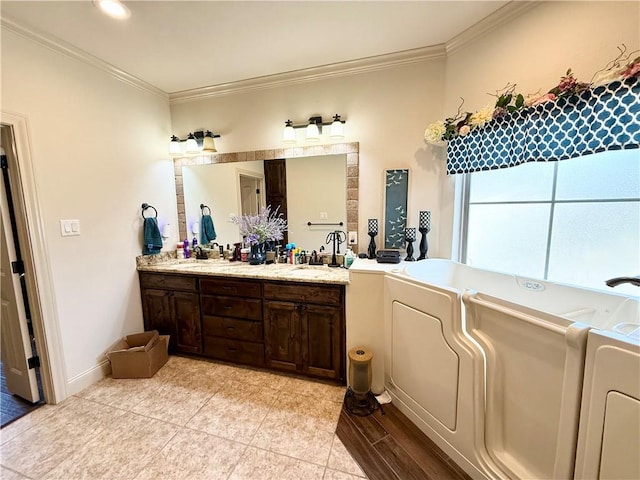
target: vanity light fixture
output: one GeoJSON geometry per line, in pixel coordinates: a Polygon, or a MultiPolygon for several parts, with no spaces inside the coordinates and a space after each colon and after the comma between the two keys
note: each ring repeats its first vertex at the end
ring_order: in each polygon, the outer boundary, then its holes
{"type": "Polygon", "coordinates": [[[186,141],[186,145],[185,152],[189,154],[190,153],[197,153],[199,152],[199,148],[197,142],[193,133],[189,133],[186,141]]]}
{"type": "Polygon", "coordinates": [[[320,116],[311,116],[307,125],[293,125],[290,119],[286,121],[283,133],[283,141],[286,143],[295,143],[296,140],[295,129],[305,128],[306,134],[306,140],[316,141],[319,140],[322,134],[322,126],[331,126],[329,136],[333,139],[337,139],[344,138],[344,128],[345,120],[341,120],[340,115],[336,114],[333,118],[332,122],[323,122],[322,117],[320,116]]]}
{"type": "Polygon", "coordinates": [[[294,128],[292,123],[290,119],[285,122],[285,127],[283,133],[283,141],[286,143],[295,143],[296,141],[296,136],[294,128]]]}
{"type": "Polygon", "coordinates": [[[174,135],[172,135],[169,146],[169,153],[172,155],[179,155],[183,153],[182,151],[182,147],[180,141],[180,139],[174,135]]]}
{"type": "Polygon", "coordinates": [[[309,123],[306,128],[306,139],[316,141],[314,140],[319,140],[320,136],[320,130],[322,126],[322,117],[312,117],[309,119],[309,123]]]}
{"type": "Polygon", "coordinates": [[[214,136],[211,131],[207,130],[204,135],[203,139],[202,150],[206,152],[209,152],[213,153],[217,152],[215,145],[214,138],[214,136]]]}
{"type": "Polygon", "coordinates": [[[190,132],[185,140],[182,140],[173,134],[171,137],[169,147],[169,151],[170,155],[178,156],[186,154],[190,155],[202,153],[217,153],[214,138],[220,138],[220,135],[212,133],[209,129],[205,131],[200,131],[190,132]]]}
{"type": "Polygon", "coordinates": [[[103,13],[113,18],[120,19],[126,19],[131,16],[131,12],[121,1],[117,0],[94,0],[94,5],[100,9],[103,13]]]}
{"type": "Polygon", "coordinates": [[[335,139],[344,138],[344,123],[340,119],[340,115],[336,114],[333,118],[333,121],[331,125],[330,133],[330,137],[335,139]]]}

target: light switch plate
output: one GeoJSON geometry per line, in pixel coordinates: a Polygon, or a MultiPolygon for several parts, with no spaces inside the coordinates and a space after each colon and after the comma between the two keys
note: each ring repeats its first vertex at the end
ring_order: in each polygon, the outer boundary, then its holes
{"type": "Polygon", "coordinates": [[[76,236],[80,235],[80,226],[79,219],[61,219],[60,224],[61,236],[76,236]]]}

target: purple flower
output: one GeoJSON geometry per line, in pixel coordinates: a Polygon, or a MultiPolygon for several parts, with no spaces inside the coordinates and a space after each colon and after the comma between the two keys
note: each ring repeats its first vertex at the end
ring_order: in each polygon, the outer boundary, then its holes
{"type": "Polygon", "coordinates": [[[270,206],[262,209],[258,215],[251,215],[233,216],[231,220],[239,226],[240,233],[248,244],[262,243],[268,240],[282,240],[284,236],[283,233],[287,228],[287,223],[278,212],[277,208],[275,212],[271,212],[270,206]]]}
{"type": "Polygon", "coordinates": [[[499,118],[507,113],[507,109],[503,107],[496,107],[492,115],[493,119],[499,118]]]}

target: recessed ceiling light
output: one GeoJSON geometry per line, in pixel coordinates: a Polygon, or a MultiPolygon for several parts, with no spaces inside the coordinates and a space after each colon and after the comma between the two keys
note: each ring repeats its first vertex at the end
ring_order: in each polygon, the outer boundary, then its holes
{"type": "Polygon", "coordinates": [[[111,17],[119,19],[125,19],[130,17],[131,13],[129,9],[119,0],[94,0],[94,3],[102,12],[111,17]]]}

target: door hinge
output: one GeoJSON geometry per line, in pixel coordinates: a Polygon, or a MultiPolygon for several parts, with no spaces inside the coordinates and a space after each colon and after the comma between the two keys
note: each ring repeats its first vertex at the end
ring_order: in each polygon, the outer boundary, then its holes
{"type": "Polygon", "coordinates": [[[15,274],[24,274],[25,272],[24,268],[24,264],[22,260],[19,260],[11,262],[12,272],[15,274]]]}
{"type": "Polygon", "coordinates": [[[29,369],[33,369],[37,367],[39,368],[40,366],[40,361],[39,356],[36,355],[28,359],[28,365],[29,369]]]}

